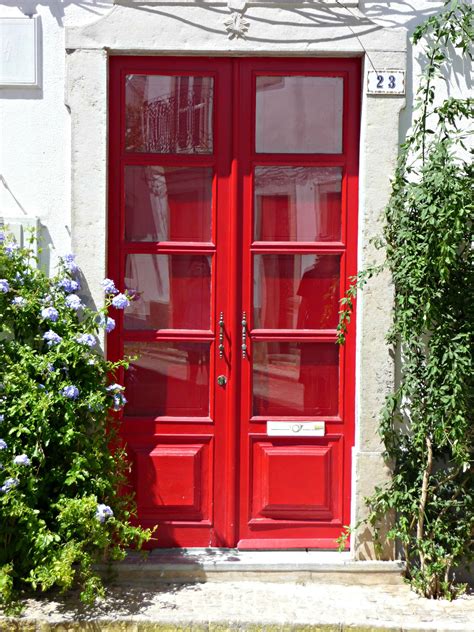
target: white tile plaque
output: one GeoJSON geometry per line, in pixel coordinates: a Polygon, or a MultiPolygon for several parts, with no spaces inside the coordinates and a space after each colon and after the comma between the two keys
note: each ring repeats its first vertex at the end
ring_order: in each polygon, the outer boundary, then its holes
{"type": "Polygon", "coordinates": [[[39,71],[38,21],[38,17],[18,17],[16,18],[0,18],[0,86],[19,87],[36,87],[39,83],[39,71]]]}
{"type": "Polygon", "coordinates": [[[392,95],[405,95],[405,72],[398,70],[379,70],[377,71],[368,71],[367,88],[367,94],[392,95]]]}

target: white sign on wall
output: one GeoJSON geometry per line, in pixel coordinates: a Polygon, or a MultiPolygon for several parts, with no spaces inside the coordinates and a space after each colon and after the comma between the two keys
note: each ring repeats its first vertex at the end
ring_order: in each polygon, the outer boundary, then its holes
{"type": "Polygon", "coordinates": [[[35,87],[39,85],[39,33],[37,17],[18,17],[14,18],[0,18],[0,86],[21,87],[35,87]]]}
{"type": "Polygon", "coordinates": [[[405,95],[405,72],[398,70],[377,70],[377,71],[368,71],[367,92],[369,94],[377,94],[388,95],[392,94],[397,95],[405,95]]]}

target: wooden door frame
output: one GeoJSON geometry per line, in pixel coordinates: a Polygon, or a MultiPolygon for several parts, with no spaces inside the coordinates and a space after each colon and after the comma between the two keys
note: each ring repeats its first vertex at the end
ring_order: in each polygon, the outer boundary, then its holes
{"type": "MultiPolygon", "coordinates": [[[[255,137],[255,75],[261,72],[279,75],[331,76],[344,78],[342,154],[272,156],[271,162],[295,163],[318,167],[337,166],[343,169],[341,242],[317,244],[318,252],[340,254],[344,263],[341,269],[341,296],[348,286],[348,278],[356,272],[357,246],[357,227],[359,84],[360,63],[358,59],[299,60],[283,58],[239,59],[238,63],[230,59],[131,57],[116,57],[110,59],[110,154],[109,165],[108,276],[123,280],[126,253],[168,254],[196,252],[196,243],[169,243],[127,242],[125,238],[125,209],[122,176],[125,165],[144,166],[158,162],[165,166],[197,166],[214,168],[212,223],[213,237],[209,244],[199,244],[198,250],[214,256],[214,267],[211,308],[211,331],[206,335],[179,330],[157,333],[134,331],[124,334],[122,313],[118,313],[116,330],[110,335],[108,353],[112,361],[121,358],[123,341],[179,341],[184,334],[187,340],[211,342],[210,389],[210,415],[214,422],[209,428],[208,441],[215,441],[213,464],[214,509],[209,542],[216,546],[264,547],[336,548],[335,537],[304,537],[296,540],[281,536],[266,541],[241,537],[247,514],[249,439],[245,421],[250,414],[251,388],[250,363],[242,361],[240,350],[241,314],[245,307],[252,329],[252,270],[251,261],[253,189],[251,164],[269,161],[255,152],[252,141],[255,137]],[[127,74],[154,75],[158,68],[161,74],[176,76],[212,76],[214,80],[214,154],[180,155],[127,153],[125,149],[125,78],[127,74]],[[225,314],[225,351],[222,360],[217,352],[217,320],[220,313],[225,314]],[[216,386],[216,374],[224,374],[230,379],[224,390],[216,386]],[[217,463],[222,475],[224,494],[217,494],[217,463]],[[216,293],[216,284],[230,291],[216,293]]],[[[340,485],[344,491],[341,528],[350,521],[350,466],[354,435],[354,362],[355,332],[353,327],[341,352],[339,404],[341,433],[337,436],[343,446],[344,456],[338,467],[342,468],[340,485]]],[[[151,449],[150,422],[124,418],[123,435],[132,444],[139,436],[151,449]]],[[[165,441],[168,434],[178,435],[188,441],[192,440],[174,420],[160,417],[159,435],[165,441]]],[[[313,331],[298,335],[298,341],[330,340],[325,332],[316,339],[313,331]]],[[[315,243],[297,243],[297,249],[303,253],[315,251],[315,243]]],[[[316,523],[307,528],[319,532],[322,528],[316,523]]],[[[280,334],[273,339],[289,339],[288,335],[280,334]]],[[[273,250],[270,242],[261,252],[273,250]]],[[[196,527],[196,544],[199,540],[200,529],[196,527]]],[[[286,248],[288,252],[296,250],[294,245],[286,248]]],[[[277,244],[279,252],[285,252],[285,248],[277,244]]],[[[125,381],[123,369],[118,379],[125,381]]],[[[147,519],[143,526],[153,526],[147,519]]]]}

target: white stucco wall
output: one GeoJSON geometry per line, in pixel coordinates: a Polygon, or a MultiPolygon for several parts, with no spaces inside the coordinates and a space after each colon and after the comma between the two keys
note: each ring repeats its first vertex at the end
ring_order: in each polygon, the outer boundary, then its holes
{"type": "MultiPolygon", "coordinates": [[[[20,88],[0,87],[0,173],[11,192],[0,180],[0,216],[15,217],[25,215],[39,217],[43,228],[43,236],[46,253],[50,252],[53,265],[58,253],[70,250],[70,116],[64,104],[65,70],[64,27],[83,25],[96,20],[110,10],[112,2],[108,0],[26,0],[20,3],[13,0],[0,0],[0,18],[27,15],[39,15],[42,45],[41,88],[20,88]]],[[[360,0],[359,6],[368,17],[384,26],[403,26],[410,32],[421,21],[438,10],[443,3],[438,0],[385,0],[360,0]]],[[[407,130],[411,117],[410,105],[419,70],[418,52],[409,49],[407,107],[402,116],[400,128],[401,136],[407,130]]],[[[466,92],[467,87],[462,75],[462,62],[456,66],[450,82],[452,91],[466,92]]]]}

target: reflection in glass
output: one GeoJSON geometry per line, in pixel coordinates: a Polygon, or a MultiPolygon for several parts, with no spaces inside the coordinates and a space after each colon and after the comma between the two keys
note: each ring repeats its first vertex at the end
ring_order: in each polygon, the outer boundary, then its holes
{"type": "Polygon", "coordinates": [[[125,375],[125,392],[128,403],[125,409],[125,416],[209,416],[209,367],[210,343],[182,342],[166,342],[157,343],[124,343],[124,356],[138,357],[130,363],[130,366],[125,375]]]}
{"type": "Polygon", "coordinates": [[[125,285],[135,298],[125,311],[124,323],[125,329],[202,329],[209,330],[210,322],[211,257],[203,255],[181,254],[166,255],[132,254],[126,258],[125,285]]]}
{"type": "Polygon", "coordinates": [[[169,154],[173,153],[177,154],[212,153],[213,149],[212,124],[213,100],[213,77],[147,75],[126,75],[126,137],[125,142],[127,151],[169,154]]]}
{"type": "Polygon", "coordinates": [[[318,343],[269,341],[269,342],[253,342],[253,414],[261,416],[314,415],[336,415],[338,411],[338,349],[336,343],[318,343]]]}
{"type": "Polygon", "coordinates": [[[126,166],[125,171],[125,240],[136,241],[211,241],[211,232],[212,180],[213,176],[212,169],[199,167],[182,168],[155,166],[126,166]]]}
{"type": "Polygon", "coordinates": [[[254,327],[274,329],[335,329],[338,321],[340,281],[340,255],[290,254],[255,254],[254,259],[254,327]]]}
{"type": "Polygon", "coordinates": [[[256,151],[260,153],[342,153],[342,144],[343,79],[336,77],[298,76],[259,76],[256,80],[256,151]]]}
{"type": "Polygon", "coordinates": [[[254,220],[254,240],[259,241],[337,241],[341,239],[341,190],[342,168],[291,167],[285,166],[256,167],[254,187],[255,195],[254,220]]]}

